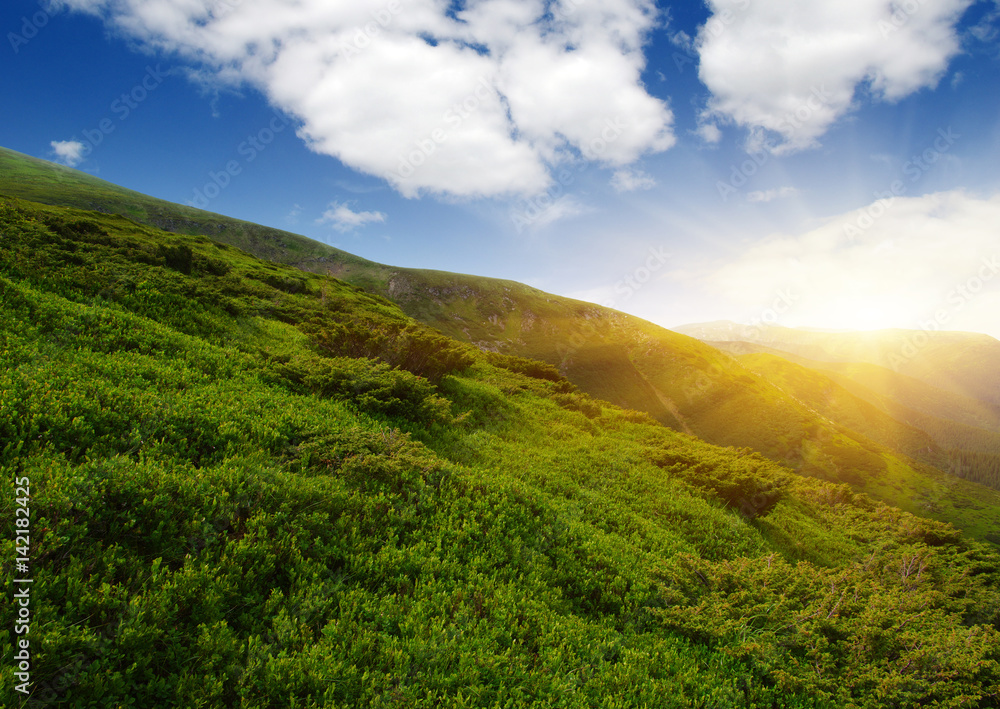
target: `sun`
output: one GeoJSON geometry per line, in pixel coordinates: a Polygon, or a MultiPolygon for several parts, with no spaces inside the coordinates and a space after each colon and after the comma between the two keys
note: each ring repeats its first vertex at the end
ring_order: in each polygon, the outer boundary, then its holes
{"type": "Polygon", "coordinates": [[[892,294],[869,292],[865,294],[851,293],[834,293],[825,298],[815,300],[795,313],[797,321],[802,325],[830,329],[864,331],[898,328],[913,328],[918,316],[914,311],[915,305],[919,300],[915,293],[911,296],[896,293],[892,294]]]}

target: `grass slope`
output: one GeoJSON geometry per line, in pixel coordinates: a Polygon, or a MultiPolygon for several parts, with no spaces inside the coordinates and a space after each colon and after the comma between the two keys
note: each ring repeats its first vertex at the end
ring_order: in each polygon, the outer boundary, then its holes
{"type": "Polygon", "coordinates": [[[929,434],[918,428],[904,424],[862,398],[855,395],[824,373],[801,366],[776,355],[763,354],[741,355],[740,362],[827,419],[865,436],[871,440],[916,460],[939,467],[947,467],[947,455],[929,434]]]}
{"type": "Polygon", "coordinates": [[[809,475],[870,491],[889,503],[916,512],[931,514],[980,536],[1000,531],[1000,514],[991,522],[982,522],[995,503],[988,497],[971,505],[965,498],[964,485],[942,487],[936,475],[920,469],[867,437],[834,424],[729,357],[692,338],[603,307],[548,294],[515,282],[437,271],[394,268],[372,263],[299,237],[137,195],[81,173],[6,151],[0,153],[0,193],[46,195],[48,203],[102,205],[102,211],[117,213],[136,204],[129,214],[147,224],[162,222],[233,244],[264,258],[275,259],[322,275],[331,275],[389,299],[410,316],[452,337],[495,353],[538,360],[558,368],[560,373],[588,394],[620,406],[647,413],[661,423],[720,445],[749,447],[809,475]],[[944,489],[948,504],[928,506],[921,500],[927,489],[944,489]]]}
{"type": "MultiPolygon", "coordinates": [[[[749,447],[808,475],[847,484],[896,506],[951,522],[981,537],[1000,533],[1000,498],[995,493],[909,459],[910,454],[935,445],[926,435],[871,411],[870,433],[878,427],[896,428],[911,444],[897,449],[851,428],[848,421],[831,418],[809,403],[713,347],[623,313],[551,295],[515,283],[437,272],[412,275],[400,270],[393,275],[386,294],[410,314],[457,339],[473,342],[481,348],[534,358],[557,366],[560,372],[586,392],[619,405],[649,412],[662,423],[720,445],[749,447]]],[[[936,448],[923,457],[939,464],[948,456],[936,448]]]]}
{"type": "MultiPolygon", "coordinates": [[[[896,411],[892,416],[848,390],[849,381],[842,387],[832,373],[799,365],[777,355],[761,353],[739,356],[740,362],[825,419],[853,435],[859,433],[880,446],[890,474],[868,477],[854,484],[856,488],[909,511],[942,519],[954,519],[965,528],[981,536],[996,535],[995,515],[1000,497],[975,485],[968,485],[968,481],[1000,489],[1000,461],[989,453],[943,446],[954,439],[938,435],[945,429],[953,433],[965,427],[951,422],[941,422],[943,429],[931,427],[926,430],[903,422],[911,419],[896,411]],[[884,456],[884,450],[895,451],[898,456],[884,456]]],[[[929,423],[916,415],[916,424],[929,423]]]]}
{"type": "MultiPolygon", "coordinates": [[[[15,639],[29,640],[30,696],[20,695],[13,662],[0,666],[0,701],[4,706],[353,707],[852,707],[1000,706],[1000,554],[945,525],[915,517],[835,485],[797,476],[750,451],[715,447],[578,392],[548,366],[480,352],[415,323],[390,302],[338,280],[266,262],[203,237],[173,235],[114,216],[0,199],[0,468],[0,518],[28,536],[4,535],[3,557],[27,556],[31,568],[30,632],[15,636],[15,604],[0,605],[0,651],[12,658],[15,639]],[[15,509],[30,508],[29,524],[15,524],[15,509]]],[[[12,566],[4,565],[3,592],[10,599],[19,587],[12,566]]]]}
{"type": "Polygon", "coordinates": [[[266,227],[155,198],[124,188],[77,170],[35,158],[0,147],[0,193],[50,205],[65,206],[123,215],[134,221],[176,233],[209,236],[214,240],[236,246],[260,257],[279,262],[293,264],[330,262],[340,268],[357,263],[367,266],[374,264],[302,236],[266,227]]]}
{"type": "Polygon", "coordinates": [[[877,365],[860,362],[831,362],[811,359],[753,343],[731,342],[709,342],[712,346],[735,355],[761,353],[772,354],[811,369],[822,371],[847,387],[856,395],[888,412],[894,409],[911,413],[918,413],[990,431],[1000,432],[1000,415],[982,402],[967,396],[948,391],[910,376],[877,365]]]}
{"type": "Polygon", "coordinates": [[[687,325],[677,330],[705,341],[748,341],[817,361],[870,364],[915,378],[933,386],[979,401],[987,407],[994,418],[1000,416],[1000,341],[983,334],[944,331],[885,330],[870,332],[834,332],[793,329],[767,325],[749,327],[727,322],[687,325]]]}
{"type": "MultiPolygon", "coordinates": [[[[742,356],[743,361],[761,361],[761,357],[783,360],[817,372],[829,380],[824,387],[838,386],[875,407],[895,421],[896,425],[883,421],[877,423],[877,430],[887,431],[901,427],[918,429],[931,438],[938,451],[923,455],[920,440],[896,432],[881,439],[878,434],[869,435],[869,430],[857,415],[838,418],[835,413],[830,417],[906,455],[922,460],[942,470],[1000,490],[1000,420],[987,405],[965,396],[936,388],[917,379],[871,364],[822,362],[747,342],[712,342],[718,349],[742,356]]],[[[865,418],[874,422],[878,420],[869,413],[865,418]]],[[[810,378],[800,373],[800,378],[810,378]]]]}

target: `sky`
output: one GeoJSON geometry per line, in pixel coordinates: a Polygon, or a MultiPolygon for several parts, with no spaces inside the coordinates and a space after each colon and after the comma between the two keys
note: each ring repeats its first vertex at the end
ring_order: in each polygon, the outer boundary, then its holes
{"type": "Polygon", "coordinates": [[[708,0],[704,4],[611,0],[7,0],[0,6],[0,144],[157,197],[299,233],[380,263],[505,278],[634,314],[666,327],[716,320],[838,329],[951,329],[1000,334],[1000,0],[708,0]]]}

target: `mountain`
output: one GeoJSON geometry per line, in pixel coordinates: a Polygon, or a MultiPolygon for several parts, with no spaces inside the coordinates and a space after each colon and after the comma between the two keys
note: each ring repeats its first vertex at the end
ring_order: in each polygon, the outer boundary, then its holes
{"type": "MultiPolygon", "coordinates": [[[[764,362],[771,362],[771,376],[781,360],[814,371],[810,376],[798,371],[797,378],[814,379],[820,374],[828,380],[822,387],[826,389],[841,388],[878,409],[899,426],[916,429],[931,438],[937,451],[931,456],[922,454],[911,438],[896,429],[884,436],[873,435],[874,439],[904,454],[934,465],[944,471],[1000,490],[1000,419],[995,408],[983,401],[939,388],[918,379],[869,363],[834,362],[815,360],[760,344],[744,341],[706,341],[711,345],[736,357],[744,363],[756,362],[755,370],[760,372],[764,362]]],[[[688,330],[708,336],[728,335],[732,336],[753,335],[738,326],[714,323],[709,326],[694,326],[688,330]]],[[[871,429],[855,416],[843,417],[826,409],[826,415],[851,428],[869,434],[871,429]]],[[[824,404],[813,399],[814,408],[824,411],[824,404]]],[[[887,432],[884,422],[877,425],[887,432]]],[[[988,368],[984,376],[991,376],[988,368]]]]}
{"type": "Polygon", "coordinates": [[[897,450],[911,458],[940,467],[947,466],[946,453],[926,431],[900,421],[854,393],[823,372],[807,368],[774,354],[762,353],[742,355],[738,360],[747,368],[765,378],[822,416],[861,434],[885,447],[897,450]]]}
{"type": "Polygon", "coordinates": [[[256,255],[344,281],[387,299],[409,316],[450,337],[502,357],[526,358],[543,362],[591,396],[628,409],[645,412],[664,425],[718,445],[749,448],[805,474],[850,486],[902,509],[954,524],[981,538],[1000,533],[1000,518],[983,513],[995,505],[995,494],[948,475],[827,418],[728,355],[696,339],[607,308],[546,293],[516,282],[436,271],[400,268],[374,263],[300,237],[135,194],[83,174],[7,151],[0,153],[0,193],[33,199],[49,191],[49,204],[104,205],[104,212],[120,213],[152,226],[164,225],[242,248],[256,255]]]}
{"type": "Polygon", "coordinates": [[[1000,417],[1000,341],[982,334],[929,330],[886,330],[867,332],[838,332],[786,328],[772,325],[742,326],[727,321],[684,326],[675,329],[703,341],[738,341],[752,343],[817,361],[836,363],[867,363],[909,376],[936,387],[982,402],[993,419],[1000,417]]]}
{"type": "MultiPolygon", "coordinates": [[[[388,299],[338,279],[267,260],[204,236],[171,233],[115,215],[0,197],[0,469],[0,519],[6,527],[3,594],[23,601],[0,604],[0,648],[13,661],[0,664],[0,705],[9,706],[355,707],[774,707],[997,706],[1000,681],[1000,551],[948,525],[909,514],[840,485],[798,475],[752,451],[716,446],[580,392],[550,365],[482,350],[415,321],[388,299]]],[[[651,341],[650,349],[719,365],[718,376],[756,392],[759,378],[730,357],[677,334],[651,341]]],[[[631,321],[601,312],[599,332],[631,321]]]]}
{"type": "Polygon", "coordinates": [[[852,362],[833,362],[814,360],[762,345],[741,341],[705,341],[709,345],[736,356],[761,353],[771,354],[812,369],[822,371],[861,397],[897,418],[926,420],[934,418],[957,423],[991,432],[1000,432],[1000,415],[985,403],[964,395],[944,390],[909,376],[873,364],[852,362]]]}

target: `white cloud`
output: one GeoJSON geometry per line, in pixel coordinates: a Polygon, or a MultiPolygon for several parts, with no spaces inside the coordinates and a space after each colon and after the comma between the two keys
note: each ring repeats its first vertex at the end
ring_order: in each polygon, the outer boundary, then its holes
{"type": "Polygon", "coordinates": [[[641,190],[647,190],[656,186],[656,181],[653,177],[641,170],[623,169],[615,172],[612,177],[610,184],[617,192],[627,192],[641,190]]]}
{"type": "Polygon", "coordinates": [[[792,0],[706,0],[714,15],[698,33],[699,75],[711,92],[707,115],[752,129],[767,131],[764,146],[777,154],[813,147],[836,120],[854,108],[867,94],[874,100],[896,101],[924,87],[934,86],[961,45],[954,26],[972,0],[923,0],[897,4],[878,0],[813,0],[807,3],[792,0]]]}
{"type": "Polygon", "coordinates": [[[385,213],[368,211],[356,212],[346,205],[335,201],[330,204],[327,210],[323,213],[322,217],[315,221],[319,224],[328,223],[335,229],[343,233],[351,231],[371,223],[385,223],[386,217],[385,213]]]}
{"type": "Polygon", "coordinates": [[[957,191],[876,202],[862,209],[825,220],[819,227],[797,235],[775,235],[752,245],[732,261],[701,273],[711,292],[736,309],[753,303],[746,319],[759,317],[783,297],[793,303],[781,306],[781,324],[841,328],[905,327],[917,328],[943,314],[945,322],[936,322],[943,329],[962,329],[1000,335],[996,314],[1000,307],[1000,195],[985,200],[957,191]]]}
{"type": "Polygon", "coordinates": [[[764,203],[798,194],[798,190],[794,187],[787,186],[783,187],[761,191],[755,191],[749,192],[746,196],[747,201],[753,203],[764,202],[764,203]]]}
{"type": "Polygon", "coordinates": [[[593,212],[593,208],[587,206],[579,201],[571,195],[564,195],[558,199],[549,207],[541,212],[533,222],[531,226],[537,228],[541,228],[560,220],[579,216],[593,212]]]}
{"type": "Polygon", "coordinates": [[[233,83],[248,83],[261,89],[276,106],[301,120],[299,135],[317,152],[334,156],[351,167],[385,179],[406,196],[435,193],[469,197],[508,194],[540,194],[552,184],[550,169],[564,160],[581,157],[619,168],[646,154],[673,146],[672,113],[663,101],[648,95],[639,78],[646,62],[641,48],[658,21],[654,0],[468,0],[458,13],[448,14],[448,4],[439,0],[237,0],[64,0],[68,6],[95,13],[131,37],[161,50],[178,52],[200,69],[233,83]]]}
{"type": "Polygon", "coordinates": [[[679,31],[672,34],[670,38],[674,45],[687,52],[693,52],[695,49],[694,39],[685,32],[683,31],[679,31]]]}
{"type": "Polygon", "coordinates": [[[985,14],[975,26],[969,28],[969,34],[981,42],[986,43],[991,43],[995,41],[1000,33],[1000,2],[995,1],[993,9],[985,14]]]}
{"type": "Polygon", "coordinates": [[[697,128],[696,132],[706,143],[713,144],[717,144],[721,141],[722,135],[721,131],[715,123],[703,123],[697,128]]]}
{"type": "Polygon", "coordinates": [[[561,220],[580,216],[595,211],[593,208],[580,202],[570,193],[557,198],[546,194],[522,201],[518,206],[511,209],[509,215],[514,226],[519,234],[527,229],[532,230],[539,229],[561,220]]]}
{"type": "Polygon", "coordinates": [[[85,158],[84,154],[86,147],[81,141],[74,140],[68,141],[51,141],[50,144],[57,159],[57,161],[70,167],[74,167],[80,163],[85,158]]]}

